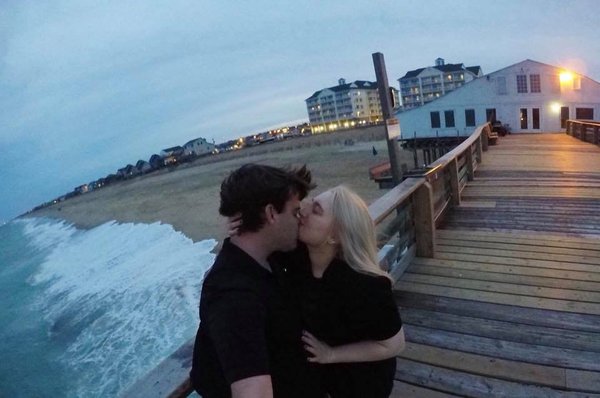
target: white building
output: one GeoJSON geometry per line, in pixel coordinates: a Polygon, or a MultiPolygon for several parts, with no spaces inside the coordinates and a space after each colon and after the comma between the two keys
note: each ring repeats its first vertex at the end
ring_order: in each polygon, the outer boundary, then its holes
{"type": "MultiPolygon", "coordinates": [[[[306,100],[307,110],[313,134],[343,128],[347,128],[358,125],[365,125],[382,121],[382,112],[376,82],[358,80],[347,84],[344,79],[339,79],[338,85],[317,91],[306,100]]],[[[391,89],[397,104],[397,89],[391,89]]]]}
{"type": "Polygon", "coordinates": [[[400,92],[402,100],[402,106],[406,109],[421,106],[438,98],[448,93],[481,76],[482,72],[480,66],[465,67],[464,64],[446,64],[443,58],[437,58],[435,61],[435,66],[421,68],[407,72],[402,78],[398,79],[400,87],[400,92]]]}
{"type": "Polygon", "coordinates": [[[198,156],[211,153],[215,151],[215,145],[206,141],[206,139],[202,138],[198,138],[187,142],[183,147],[185,155],[194,155],[198,156]]]}
{"type": "Polygon", "coordinates": [[[488,121],[500,120],[503,124],[508,124],[513,133],[526,132],[544,132],[561,131],[567,118],[592,120],[600,116],[600,83],[580,74],[558,67],[530,60],[526,60],[472,81],[448,94],[420,107],[398,112],[395,117],[399,118],[403,139],[431,137],[444,136],[469,135],[475,127],[488,121]]]}

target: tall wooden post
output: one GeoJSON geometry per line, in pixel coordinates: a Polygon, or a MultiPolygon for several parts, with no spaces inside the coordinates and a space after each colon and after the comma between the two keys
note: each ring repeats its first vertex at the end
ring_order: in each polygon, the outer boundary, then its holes
{"type": "Polygon", "coordinates": [[[457,158],[454,158],[448,166],[450,175],[450,182],[451,190],[452,206],[460,206],[461,202],[460,193],[460,185],[458,165],[457,158]]]}
{"type": "Polygon", "coordinates": [[[378,89],[383,117],[385,123],[387,143],[393,182],[397,186],[401,181],[402,177],[398,159],[400,159],[400,149],[397,139],[400,135],[400,126],[398,120],[393,117],[393,112],[388,81],[384,58],[382,53],[377,52],[372,54],[378,89]]]}
{"type": "MultiPolygon", "coordinates": [[[[477,163],[481,163],[482,161],[482,135],[480,135],[476,142],[476,159],[477,163]]],[[[485,134],[485,131],[483,131],[482,134],[485,134]]]]}
{"type": "Polygon", "coordinates": [[[467,149],[466,153],[466,157],[467,177],[468,181],[472,181],[474,178],[473,156],[473,150],[472,145],[467,149]]]}
{"type": "Polygon", "coordinates": [[[482,149],[483,151],[487,151],[488,150],[489,142],[489,134],[491,130],[489,124],[487,124],[484,128],[481,135],[482,149]]]}
{"type": "Polygon", "coordinates": [[[426,181],[416,190],[413,196],[413,204],[416,238],[416,254],[420,257],[424,257],[433,258],[435,251],[435,224],[434,215],[433,192],[431,185],[426,181]]]}

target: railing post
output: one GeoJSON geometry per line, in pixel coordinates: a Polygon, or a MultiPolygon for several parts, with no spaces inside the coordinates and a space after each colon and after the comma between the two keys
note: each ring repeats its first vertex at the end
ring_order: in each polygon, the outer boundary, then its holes
{"type": "Polygon", "coordinates": [[[433,194],[431,185],[426,181],[415,191],[413,198],[414,217],[416,237],[416,256],[423,257],[433,258],[435,249],[435,232],[434,213],[433,194]]]}
{"type": "Polygon", "coordinates": [[[599,145],[600,143],[600,128],[599,126],[595,126],[594,129],[594,136],[593,140],[595,145],[599,145]]]}
{"type": "Polygon", "coordinates": [[[467,178],[470,182],[474,179],[474,175],[473,160],[472,146],[469,146],[468,150],[466,152],[466,160],[467,174],[467,178]]]}
{"type": "Polygon", "coordinates": [[[481,163],[482,161],[482,160],[482,136],[484,132],[483,130],[482,133],[479,137],[476,142],[476,157],[477,163],[481,163]]]}
{"type": "Polygon", "coordinates": [[[483,130],[481,136],[482,149],[483,151],[487,151],[488,150],[489,142],[489,132],[490,132],[489,128],[489,124],[483,128],[483,130]]]}
{"type": "Polygon", "coordinates": [[[461,201],[460,194],[460,185],[459,176],[458,163],[457,158],[454,158],[451,163],[447,166],[450,174],[451,198],[453,206],[460,206],[461,201]]]}

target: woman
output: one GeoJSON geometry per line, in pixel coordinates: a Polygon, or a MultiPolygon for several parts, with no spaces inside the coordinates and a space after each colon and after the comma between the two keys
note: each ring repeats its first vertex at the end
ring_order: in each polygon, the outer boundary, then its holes
{"type": "MultiPolygon", "coordinates": [[[[325,391],[333,398],[380,398],[388,397],[392,390],[396,364],[395,356],[404,349],[404,334],[399,314],[392,293],[392,282],[388,274],[381,270],[377,262],[377,250],[374,226],[366,205],[359,196],[343,186],[338,186],[322,193],[311,200],[304,200],[300,214],[299,233],[300,247],[291,253],[280,253],[272,258],[272,269],[282,282],[286,294],[285,307],[290,311],[297,313],[304,330],[301,338],[307,354],[310,381],[316,380],[322,392],[310,396],[321,396],[325,391]]],[[[298,357],[290,351],[290,364],[298,357]]],[[[233,223],[229,226],[235,229],[237,223],[233,223]]]]}
{"type": "Polygon", "coordinates": [[[378,266],[375,230],[366,205],[358,195],[343,186],[337,186],[303,203],[300,220],[299,239],[305,247],[294,252],[288,261],[293,263],[288,269],[293,279],[292,287],[296,294],[305,328],[302,338],[309,356],[308,361],[324,365],[320,367],[321,383],[332,398],[365,397],[388,397],[392,390],[396,364],[395,357],[404,347],[404,336],[402,325],[392,293],[391,278],[378,266]]]}

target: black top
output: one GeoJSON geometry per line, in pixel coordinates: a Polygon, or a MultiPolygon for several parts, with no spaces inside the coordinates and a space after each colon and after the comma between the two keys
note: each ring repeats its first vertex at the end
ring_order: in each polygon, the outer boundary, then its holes
{"type": "Polygon", "coordinates": [[[297,312],[288,310],[289,300],[285,266],[273,267],[273,274],[261,266],[250,256],[227,239],[203,283],[200,305],[200,323],[195,342],[192,367],[190,375],[194,388],[205,398],[231,397],[230,385],[234,382],[245,378],[262,375],[271,375],[275,397],[317,397],[312,381],[317,379],[309,375],[300,338],[301,330],[301,319],[297,312]]]}
{"type": "MultiPolygon", "coordinates": [[[[299,308],[305,328],[319,339],[333,346],[368,340],[384,340],[393,336],[400,330],[402,323],[393,297],[390,280],[383,276],[374,276],[356,272],[341,260],[335,259],[326,270],[321,279],[312,276],[306,251],[298,250],[287,261],[292,264],[289,269],[292,285],[298,288],[299,308]]],[[[323,386],[333,398],[370,397],[388,397],[392,389],[397,359],[392,358],[384,361],[326,365],[321,366],[323,386]]]]}
{"type": "Polygon", "coordinates": [[[271,273],[227,239],[203,283],[199,311],[201,321],[195,341],[192,368],[190,376],[195,389],[205,398],[231,396],[230,385],[235,381],[254,376],[270,374],[266,338],[267,306],[274,289],[274,279],[271,273]]]}

